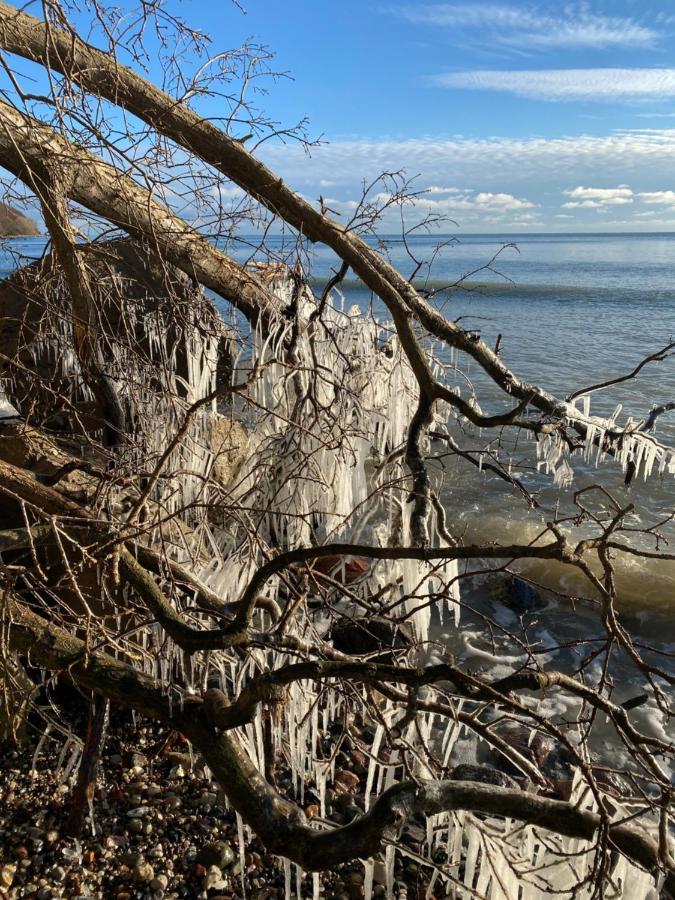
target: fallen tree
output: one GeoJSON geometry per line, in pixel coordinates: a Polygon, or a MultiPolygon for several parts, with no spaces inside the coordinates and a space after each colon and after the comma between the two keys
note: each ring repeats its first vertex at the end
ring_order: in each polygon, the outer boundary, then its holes
{"type": "MultiPolygon", "coordinates": [[[[635,642],[617,610],[616,561],[624,553],[671,560],[672,555],[636,544],[628,507],[597,486],[574,495],[577,517],[593,529],[579,534],[554,515],[534,542],[472,545],[446,520],[430,431],[462,460],[477,463],[476,454],[457,444],[456,429],[519,430],[537,442],[552,476],[564,481],[576,454],[592,452],[636,471],[672,470],[673,450],[660,445],[647,428],[605,419],[520,378],[478,337],[444,316],[358,234],[296,195],[231,136],[109,55],[80,40],[56,5],[42,21],[2,3],[0,7],[0,46],[62,75],[65,84],[123,108],[243,189],[297,233],[300,261],[305,238],[329,245],[341,264],[320,298],[312,296],[300,265],[263,269],[238,262],[205,233],[179,216],[137,159],[127,171],[101,134],[98,119],[56,86],[50,100],[59,113],[50,125],[37,116],[45,104],[15,87],[15,102],[0,100],[0,163],[38,197],[51,235],[52,256],[10,278],[0,293],[4,386],[29,423],[0,444],[3,634],[13,662],[66,675],[85,691],[142,713],[184,734],[201,753],[236,811],[271,850],[315,871],[378,852],[408,816],[436,817],[427,857],[441,841],[456,846],[455,866],[463,859],[462,810],[489,816],[490,827],[506,818],[587,843],[554,845],[551,855],[584,861],[565,890],[610,878],[614,850],[675,894],[675,877],[667,829],[672,811],[667,739],[644,733],[611,694],[611,656],[620,650],[640,672],[666,716],[673,675],[635,642]],[[436,661],[432,615],[461,621],[464,561],[504,570],[519,559],[553,560],[582,574],[605,637],[573,674],[547,669],[518,633],[508,635],[521,662],[508,676],[490,680],[459,664],[436,661]],[[301,802],[308,785],[319,795],[324,820],[327,784],[337,785],[329,722],[339,714],[368,755],[362,814],[341,828],[308,825],[301,802]],[[452,778],[457,729],[472,733],[512,766],[526,791],[452,778]],[[601,714],[633,759],[623,803],[612,797],[588,748],[588,734],[601,714]],[[504,719],[563,748],[570,761],[569,802],[533,757],[506,739],[492,723],[504,719]],[[507,401],[490,414],[462,394],[433,340],[476,361],[507,401]],[[411,639],[398,644],[374,636],[372,659],[338,649],[332,635],[355,619],[409,627],[411,639]],[[350,268],[387,306],[392,323],[341,313],[330,294],[350,268]],[[237,310],[242,351],[232,376],[218,378],[223,328],[198,285],[215,292],[237,310]],[[239,458],[214,475],[231,447],[213,446],[210,422],[226,398],[249,432],[239,458]],[[69,200],[132,237],[133,243],[79,241],[69,200]],[[561,691],[577,706],[573,725],[552,721],[529,693],[561,691]],[[608,660],[599,678],[588,684],[587,670],[600,653],[608,660]],[[40,365],[56,333],[60,344],[53,369],[40,365]],[[292,790],[275,788],[275,769],[288,771],[292,790]],[[133,285],[109,301],[120,274],[133,285]],[[358,733],[368,724],[376,730],[370,745],[358,733]],[[82,428],[81,401],[92,407],[82,428]],[[54,429],[54,413],[69,410],[54,429]]],[[[484,851],[480,862],[495,885],[509,867],[535,871],[531,831],[516,837],[502,829],[497,858],[484,851]]],[[[94,727],[84,753],[81,797],[88,797],[97,739],[94,727]]],[[[491,471],[522,491],[505,452],[489,457],[491,471]]]]}

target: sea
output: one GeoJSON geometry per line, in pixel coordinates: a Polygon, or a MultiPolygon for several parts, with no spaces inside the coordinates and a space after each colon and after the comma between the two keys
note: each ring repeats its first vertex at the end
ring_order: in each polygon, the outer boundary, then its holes
{"type": "MultiPolygon", "coordinates": [[[[502,359],[520,376],[562,397],[587,387],[630,373],[643,359],[675,340],[675,233],[596,234],[448,235],[414,233],[405,239],[391,235],[373,243],[421,289],[433,292],[433,304],[494,346],[498,339],[502,359]]],[[[573,459],[574,481],[562,489],[537,467],[534,442],[525,435],[513,447],[513,472],[537,498],[538,508],[531,508],[518,490],[456,458],[444,458],[442,496],[452,528],[475,541],[521,542],[535,538],[552,518],[568,518],[579,512],[573,501],[574,492],[595,485],[595,503],[603,502],[598,486],[608,491],[621,506],[636,506],[627,523],[635,529],[653,529],[652,535],[632,537],[647,548],[675,553],[675,528],[669,520],[675,510],[675,476],[654,476],[625,485],[622,467],[610,460],[599,467],[573,459]]],[[[548,562],[514,567],[532,594],[524,593],[522,583],[515,597],[486,578],[466,582],[462,632],[440,623],[437,638],[464,664],[476,670],[510,671],[525,660],[509,635],[519,630],[542,665],[571,671],[604,640],[597,599],[583,578],[548,562]]],[[[672,671],[675,658],[675,563],[617,559],[620,616],[647,658],[672,671]]],[[[637,377],[592,394],[591,412],[607,416],[621,403],[621,418],[643,419],[653,406],[675,401],[675,354],[645,366],[637,377]]],[[[263,251],[254,237],[226,247],[234,257],[289,260],[296,247],[282,237],[267,237],[263,251]]],[[[386,322],[387,311],[358,280],[349,276],[341,283],[338,302],[346,310],[355,305],[386,322]]],[[[628,699],[645,689],[644,677],[623,654],[617,653],[612,662],[616,700],[628,699]]],[[[338,265],[330,250],[309,246],[301,256],[305,273],[317,291],[338,265]]],[[[483,412],[503,412],[511,405],[483,376],[471,361],[463,371],[474,386],[483,412]]],[[[7,275],[19,260],[41,255],[45,242],[27,238],[9,242],[0,258],[0,270],[7,275]]],[[[672,731],[653,701],[635,709],[632,719],[648,732],[662,736],[672,731]]],[[[675,447],[675,410],[658,418],[655,435],[664,444],[675,447]]],[[[473,450],[488,443],[488,434],[462,433],[456,438],[473,450]]],[[[586,522],[577,530],[570,520],[564,524],[570,535],[593,533],[586,522]]],[[[613,754],[622,754],[612,737],[599,730],[613,754]]],[[[589,666],[588,677],[603,664],[601,656],[589,666]]],[[[570,713],[564,704],[550,713],[564,717],[570,713]]]]}

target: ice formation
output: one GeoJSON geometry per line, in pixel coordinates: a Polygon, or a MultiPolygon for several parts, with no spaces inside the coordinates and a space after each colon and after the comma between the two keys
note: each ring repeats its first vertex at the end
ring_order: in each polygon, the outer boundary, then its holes
{"type": "MultiPolygon", "coordinates": [[[[215,487],[209,477],[214,461],[208,434],[216,400],[205,403],[186,420],[191,406],[214,391],[218,337],[187,321],[170,343],[160,321],[148,320],[149,357],[133,359],[118,348],[118,387],[128,397],[137,425],[136,442],[126,465],[150,473],[180,428],[184,431],[154,483],[151,498],[156,522],[149,534],[226,602],[239,600],[258,566],[281,551],[342,540],[387,545],[410,543],[409,485],[402,451],[417,402],[417,386],[394,331],[354,308],[345,313],[329,301],[318,318],[314,299],[305,288],[294,299],[282,278],[275,287],[286,307],[294,300],[295,316],[280,314],[274,326],[258,324],[233,376],[241,382],[253,373],[247,403],[240,411],[250,430],[248,453],[231,484],[215,487]],[[184,525],[167,539],[163,523],[180,513],[184,525]],[[187,379],[176,377],[176,356],[180,351],[189,361],[187,379]],[[214,521],[209,512],[214,505],[231,512],[214,521]]],[[[434,873],[434,882],[461,897],[537,900],[557,891],[563,894],[588,874],[593,858],[590,846],[506,821],[452,812],[435,816],[429,823],[421,857],[429,861],[441,846],[447,852],[448,864],[434,873]]],[[[423,658],[434,608],[458,623],[457,565],[453,560],[433,567],[410,559],[370,565],[355,585],[347,585],[347,570],[337,568],[333,584],[325,588],[330,603],[347,616],[362,616],[353,596],[384,597],[397,615],[406,615],[417,639],[409,662],[423,658]]],[[[339,687],[303,682],[289,686],[282,715],[274,718],[273,744],[286,758],[297,802],[303,805],[310,790],[319,800],[318,827],[326,827],[326,789],[336,776],[335,760],[322,753],[322,738],[334,723],[353,713],[352,702],[339,687]]],[[[145,669],[176,702],[215,680],[227,695],[236,695],[252,676],[296,659],[277,649],[261,648],[250,651],[243,660],[229,652],[213,652],[188,658],[155,626],[140,632],[137,641],[145,669]]],[[[631,462],[647,477],[653,470],[675,472],[675,456],[630,423],[618,427],[619,409],[609,420],[591,416],[589,403],[566,405],[565,419],[586,429],[585,458],[599,464],[611,448],[625,467],[631,462]]],[[[466,726],[455,720],[420,711],[416,721],[405,724],[401,740],[416,778],[434,778],[426,750],[431,746],[445,767],[466,726]]],[[[402,721],[401,706],[382,697],[371,743],[363,748],[368,758],[365,809],[402,774],[400,750],[380,756],[384,733],[402,721]]],[[[611,873],[607,897],[647,898],[653,881],[619,856],[611,873]]],[[[572,478],[568,447],[555,431],[538,441],[539,463],[563,485],[572,478]]],[[[285,633],[320,639],[331,624],[324,613],[314,614],[310,604],[300,604],[285,633]]],[[[263,710],[260,706],[253,722],[238,732],[254,764],[264,772],[263,710]]],[[[286,580],[277,576],[264,585],[267,596],[284,608],[289,595],[286,580]]],[[[298,893],[302,872],[285,861],[286,896],[298,893]]],[[[387,888],[392,895],[395,851],[390,843],[385,854],[387,888]]],[[[372,891],[372,863],[365,863],[365,894],[372,891]]],[[[210,621],[185,604],[193,622],[210,621]]],[[[76,359],[63,357],[64,366],[77,369],[76,359]]],[[[313,878],[313,893],[318,896],[319,880],[313,878]]],[[[240,841],[243,847],[243,825],[238,818],[240,841]]],[[[303,588],[311,600],[311,584],[303,588]]]]}

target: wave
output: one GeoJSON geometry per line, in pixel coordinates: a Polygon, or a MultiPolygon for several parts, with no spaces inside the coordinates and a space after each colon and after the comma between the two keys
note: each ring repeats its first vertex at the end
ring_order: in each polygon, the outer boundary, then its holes
{"type": "MultiPolygon", "coordinates": [[[[418,290],[432,292],[445,298],[453,295],[465,297],[473,295],[522,299],[527,297],[597,299],[605,298],[635,300],[642,298],[653,300],[675,300],[675,290],[603,286],[591,285],[578,285],[551,283],[517,283],[469,280],[455,283],[440,279],[413,281],[413,286],[418,290]]],[[[369,288],[358,278],[347,278],[341,282],[341,291],[349,293],[358,291],[369,293],[369,288]]],[[[327,279],[313,276],[310,280],[311,287],[316,291],[320,291],[325,286],[327,279]]]]}

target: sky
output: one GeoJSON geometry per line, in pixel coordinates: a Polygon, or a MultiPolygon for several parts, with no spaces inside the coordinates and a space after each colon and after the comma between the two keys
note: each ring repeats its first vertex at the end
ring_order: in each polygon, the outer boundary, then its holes
{"type": "Polygon", "coordinates": [[[664,2],[617,0],[611,2],[459,2],[455,3],[289,0],[242,0],[243,11],[223,0],[184,0],[175,9],[210,34],[215,50],[231,47],[250,37],[275,50],[275,67],[291,76],[272,85],[262,104],[273,119],[288,125],[307,116],[310,134],[325,142],[307,157],[298,145],[266,145],[259,153],[297,190],[310,199],[321,197],[346,220],[363,184],[384,170],[405,170],[419,192],[418,211],[447,216],[456,223],[446,229],[468,232],[539,231],[675,231],[675,8],[664,2]]]}

